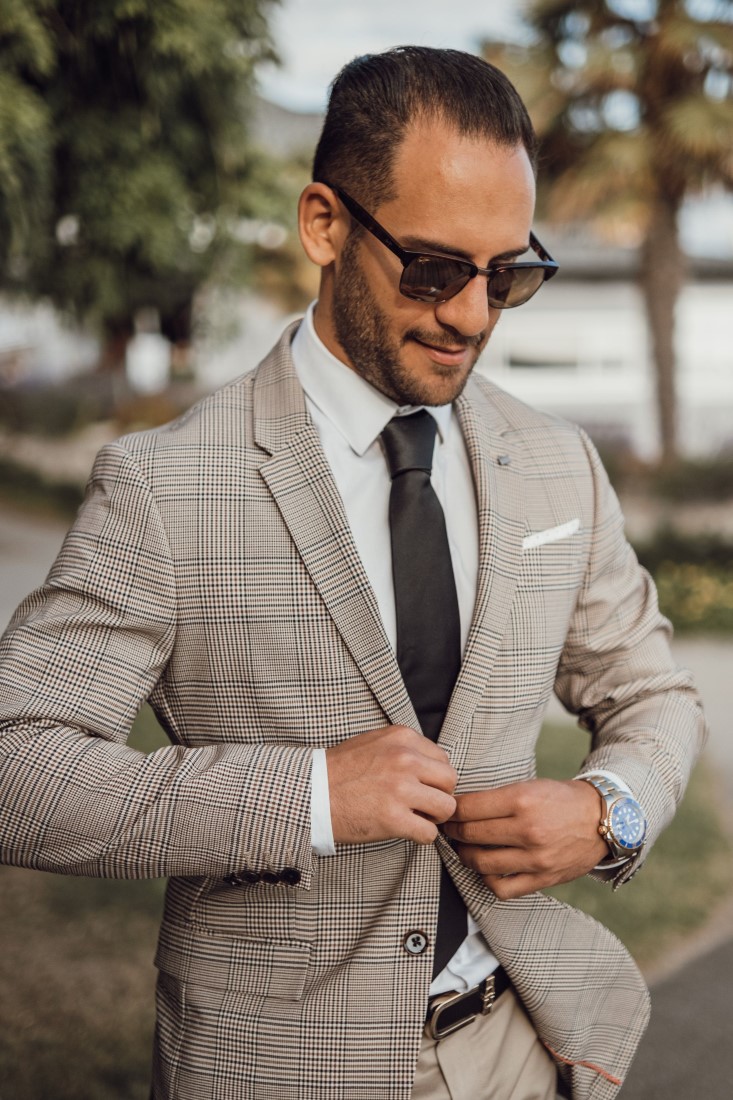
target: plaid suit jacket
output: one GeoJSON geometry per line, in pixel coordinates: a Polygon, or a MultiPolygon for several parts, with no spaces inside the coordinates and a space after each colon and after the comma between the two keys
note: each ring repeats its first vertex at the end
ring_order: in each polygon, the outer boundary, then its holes
{"type": "MultiPolygon", "coordinates": [[[[432,938],[436,923],[440,858],[446,861],[471,911],[507,972],[575,1097],[599,1100],[615,1095],[647,1021],[649,1000],[642,978],[618,940],[591,918],[541,894],[501,903],[442,841],[427,847],[401,841],[340,846],[335,858],[315,858],[310,843],[311,750],[390,722],[418,726],[289,356],[290,329],[259,368],[209,397],[169,427],[130,435],[100,452],[79,515],[44,586],[25,600],[10,623],[0,650],[0,842],[3,861],[62,873],[119,877],[170,876],[157,960],[160,972],[154,1095],[198,1100],[408,1098],[432,968],[431,950],[416,956],[402,948],[407,933],[418,928],[432,938]],[[148,697],[172,744],[146,757],[125,745],[132,719],[148,697]]],[[[475,376],[456,406],[475,474],[480,534],[478,596],[464,660],[441,734],[465,792],[532,777],[535,742],[552,689],[593,734],[588,765],[622,773],[649,812],[651,841],[669,821],[702,738],[700,706],[688,676],[674,668],[651,583],[625,542],[617,503],[588,440],[576,427],[537,413],[475,376]],[[567,537],[531,537],[556,528],[567,537]]]]}

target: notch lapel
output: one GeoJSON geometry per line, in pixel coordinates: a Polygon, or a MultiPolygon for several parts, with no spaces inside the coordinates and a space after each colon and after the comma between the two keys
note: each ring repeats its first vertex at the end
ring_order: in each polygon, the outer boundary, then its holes
{"type": "Polygon", "coordinates": [[[466,747],[465,732],[488,681],[505,633],[520,570],[522,538],[525,532],[524,485],[521,444],[478,381],[471,378],[464,394],[456,402],[455,407],[471,463],[476,491],[479,533],[479,568],[476,601],[462,666],[446,717],[440,741],[446,748],[450,747],[452,763],[459,769],[466,747]]]}
{"type": "Polygon", "coordinates": [[[395,655],[384,632],[375,597],[356,548],[343,506],[316,430],[307,412],[304,395],[297,378],[289,352],[294,325],[260,367],[254,386],[254,420],[255,442],[271,456],[259,468],[303,561],[349,651],[390,722],[420,728],[400,674],[395,655]]]}

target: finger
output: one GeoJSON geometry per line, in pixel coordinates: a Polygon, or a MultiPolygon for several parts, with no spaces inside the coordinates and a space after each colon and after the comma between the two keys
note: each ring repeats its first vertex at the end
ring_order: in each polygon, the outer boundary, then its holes
{"type": "Polygon", "coordinates": [[[426,817],[431,821],[437,824],[441,824],[450,818],[455,808],[455,800],[452,795],[432,787],[422,786],[418,790],[412,804],[413,811],[426,817]]]}
{"type": "Polygon", "coordinates": [[[483,876],[491,875],[495,876],[546,872],[548,867],[539,864],[534,854],[520,848],[506,848],[496,849],[477,846],[458,844],[454,849],[463,864],[483,876]]]}
{"type": "Polygon", "coordinates": [[[422,735],[418,735],[419,739],[416,747],[420,753],[424,756],[444,763],[450,765],[450,758],[447,752],[439,745],[422,735]]]}
{"type": "Polygon", "coordinates": [[[407,813],[403,825],[398,831],[397,835],[404,839],[420,844],[433,844],[438,834],[437,826],[433,822],[417,813],[407,813]]]}
{"type": "MultiPolygon", "coordinates": [[[[414,773],[421,783],[440,790],[452,796],[458,779],[457,771],[448,763],[444,763],[440,761],[423,757],[418,757],[415,768],[414,773]]],[[[453,809],[451,813],[455,813],[455,799],[453,799],[453,809]]]]}
{"type": "Polygon", "coordinates": [[[458,803],[454,820],[461,821],[480,820],[509,817],[513,816],[517,811],[517,799],[523,784],[512,784],[506,786],[480,791],[461,793],[457,798],[458,803]]]}
{"type": "Polygon", "coordinates": [[[408,746],[402,745],[393,749],[379,761],[379,769],[385,790],[398,790],[404,787],[406,783],[409,787],[417,783],[436,788],[452,795],[457,782],[457,773],[445,759],[430,757],[421,751],[421,744],[408,746]]]}
{"type": "Polygon", "coordinates": [[[388,727],[377,732],[380,739],[384,741],[398,758],[404,753],[416,756],[424,760],[429,760],[452,769],[448,753],[440,746],[408,727],[388,727]]]}
{"type": "MultiPolygon", "coordinates": [[[[446,823],[443,832],[452,839],[467,844],[504,847],[527,847],[529,839],[528,830],[515,818],[502,818],[464,821],[456,821],[455,816],[446,823]]],[[[455,801],[459,801],[461,796],[457,796],[455,801]]]]}
{"type": "Polygon", "coordinates": [[[500,900],[510,900],[522,897],[554,885],[550,877],[536,874],[527,873],[507,876],[484,876],[484,882],[500,900]]]}

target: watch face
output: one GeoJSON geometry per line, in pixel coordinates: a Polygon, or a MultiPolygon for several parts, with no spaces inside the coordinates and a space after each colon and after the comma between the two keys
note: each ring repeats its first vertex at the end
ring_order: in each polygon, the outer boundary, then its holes
{"type": "Polygon", "coordinates": [[[633,852],[642,845],[646,832],[646,820],[640,805],[633,797],[625,796],[616,800],[610,810],[609,822],[614,840],[620,847],[633,852]]]}

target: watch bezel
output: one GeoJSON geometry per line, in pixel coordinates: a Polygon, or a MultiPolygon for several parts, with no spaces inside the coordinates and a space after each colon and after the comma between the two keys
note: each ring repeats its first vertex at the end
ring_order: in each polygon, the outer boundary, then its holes
{"type": "Polygon", "coordinates": [[[647,831],[647,821],[643,809],[637,799],[628,794],[621,793],[608,805],[605,823],[608,830],[605,839],[612,838],[612,843],[618,850],[619,854],[632,855],[641,850],[645,842],[647,831]],[[616,833],[612,821],[614,813],[619,804],[630,804],[635,807],[641,819],[642,825],[641,837],[632,845],[626,844],[616,833]]]}
{"type": "Polygon", "coordinates": [[[605,841],[609,851],[607,858],[598,867],[614,867],[637,860],[645,846],[648,829],[647,817],[639,801],[627,790],[621,789],[603,775],[583,774],[580,778],[594,787],[601,799],[603,809],[598,827],[598,833],[605,841]],[[633,847],[624,846],[616,837],[611,823],[613,811],[619,803],[629,801],[634,804],[638,811],[643,825],[643,833],[638,843],[633,847]]]}

